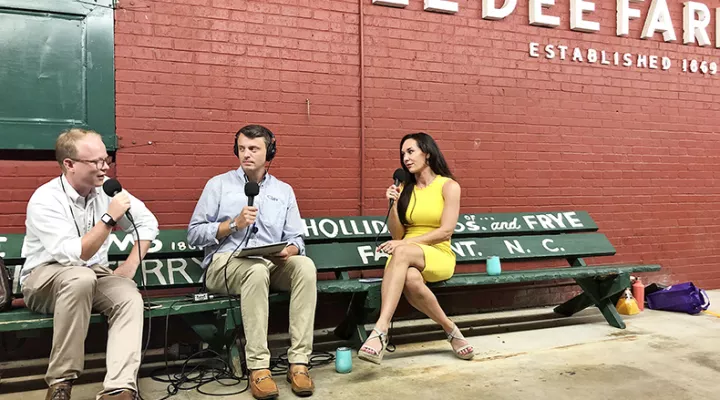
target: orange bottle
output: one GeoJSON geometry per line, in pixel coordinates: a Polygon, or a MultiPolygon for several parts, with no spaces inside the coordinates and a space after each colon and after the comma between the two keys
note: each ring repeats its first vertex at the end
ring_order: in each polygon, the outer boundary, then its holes
{"type": "Polygon", "coordinates": [[[644,298],[645,286],[638,277],[632,285],[632,295],[636,300],[640,311],[644,311],[644,298]]]}

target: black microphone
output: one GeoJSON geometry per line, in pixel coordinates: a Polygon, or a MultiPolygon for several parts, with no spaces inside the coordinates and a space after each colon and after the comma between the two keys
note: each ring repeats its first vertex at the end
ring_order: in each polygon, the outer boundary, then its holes
{"type": "MultiPolygon", "coordinates": [[[[111,178],[104,182],[103,186],[103,190],[108,197],[113,197],[122,191],[122,187],[118,180],[111,178]]],[[[132,222],[135,223],[128,209],[125,213],[126,217],[132,222]]]]}
{"type": "Polygon", "coordinates": [[[103,187],[104,192],[110,197],[114,197],[114,196],[122,191],[122,187],[118,180],[114,179],[108,179],[108,180],[104,182],[103,187]]]}
{"type": "MultiPolygon", "coordinates": [[[[405,181],[406,175],[405,170],[401,168],[397,168],[399,169],[396,169],[393,175],[394,182],[394,186],[398,187],[401,183],[405,181]]],[[[389,206],[391,208],[394,202],[394,199],[390,199],[389,206]]]]}
{"type": "Polygon", "coordinates": [[[245,194],[248,198],[248,206],[252,207],[253,205],[255,195],[256,197],[259,193],[259,185],[255,182],[247,182],[244,188],[245,194]]]}
{"type": "MultiPolygon", "coordinates": [[[[256,182],[252,182],[248,181],[245,185],[244,189],[245,193],[248,198],[248,206],[252,207],[254,202],[254,197],[258,195],[260,190],[259,186],[256,182]]],[[[252,232],[257,234],[258,229],[253,222],[252,232]]]]}

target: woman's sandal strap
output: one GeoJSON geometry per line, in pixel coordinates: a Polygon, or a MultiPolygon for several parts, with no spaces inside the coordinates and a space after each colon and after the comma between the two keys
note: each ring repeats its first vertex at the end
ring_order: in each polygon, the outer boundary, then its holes
{"type": "Polygon", "coordinates": [[[452,331],[449,333],[446,332],[447,339],[450,343],[453,339],[463,340],[466,340],[460,331],[459,327],[456,326],[458,325],[455,325],[452,331]],[[455,332],[456,331],[462,336],[458,336],[454,334],[455,332]]]}
{"type": "Polygon", "coordinates": [[[376,350],[370,346],[364,345],[361,348],[361,352],[363,348],[372,349],[375,354],[373,355],[378,355],[384,351],[387,344],[387,333],[379,331],[377,328],[373,328],[373,333],[365,340],[368,341],[374,338],[379,338],[381,343],[381,348],[378,350],[376,350]],[[377,332],[377,334],[374,333],[377,332]]]}
{"type": "MultiPolygon", "coordinates": [[[[467,340],[462,334],[459,328],[456,324],[453,329],[450,333],[446,333],[448,338],[448,342],[452,343],[452,340],[456,339],[459,340],[465,340],[467,343],[467,340]],[[457,331],[461,336],[454,335],[455,331],[457,331]]],[[[458,349],[458,350],[454,352],[459,355],[465,350],[470,349],[474,351],[474,347],[470,344],[468,342],[468,344],[458,349]]]]}

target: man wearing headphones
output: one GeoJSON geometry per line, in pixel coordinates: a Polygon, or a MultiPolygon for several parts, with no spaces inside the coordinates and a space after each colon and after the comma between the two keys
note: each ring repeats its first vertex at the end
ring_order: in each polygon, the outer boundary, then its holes
{"type": "Polygon", "coordinates": [[[278,390],[270,371],[270,353],[267,343],[269,305],[268,300],[269,290],[290,291],[290,328],[291,346],[288,350],[289,367],[287,377],[294,393],[300,396],[311,396],[315,388],[308,372],[308,364],[313,344],[313,329],[316,304],[316,270],[313,261],[304,255],[303,224],[292,187],[269,174],[264,165],[272,161],[277,150],[275,137],[271,131],[261,125],[249,125],[240,129],[235,136],[234,153],[240,161],[240,168],[215,176],[208,181],[197,204],[188,227],[188,243],[205,249],[205,256],[202,265],[206,270],[205,283],[210,292],[240,295],[242,319],[246,341],[245,350],[247,366],[250,371],[249,382],[252,394],[257,399],[269,399],[278,396],[278,390]],[[286,241],[288,245],[281,252],[265,257],[235,257],[233,253],[247,247],[261,246],[286,241]],[[259,184],[259,192],[250,207],[245,186],[259,184]]]}

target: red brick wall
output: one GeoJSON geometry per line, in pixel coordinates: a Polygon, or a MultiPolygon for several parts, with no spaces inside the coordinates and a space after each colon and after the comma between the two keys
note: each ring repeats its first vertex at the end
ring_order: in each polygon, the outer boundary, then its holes
{"type": "MultiPolygon", "coordinates": [[[[659,33],[651,40],[639,39],[650,1],[630,5],[642,11],[641,19],[631,21],[627,39],[615,36],[615,2],[596,2],[597,10],[585,19],[601,22],[600,33],[582,33],[569,30],[569,0],[560,0],[546,13],[561,17],[561,27],[550,29],[528,25],[528,1],[520,1],[514,13],[500,22],[481,19],[481,1],[460,1],[457,15],[424,12],[422,0],[412,0],[405,10],[379,6],[364,0],[365,98],[365,214],[383,214],[386,201],[382,195],[398,162],[398,141],[402,134],[422,130],[435,136],[463,188],[462,212],[581,209],[589,211],[618,250],[613,262],[661,263],[665,271],[651,278],[668,282],[690,280],[708,288],[720,288],[720,227],[712,217],[720,210],[718,195],[720,103],[720,75],[682,73],[678,60],[688,58],[720,62],[720,49],[682,44],[682,2],[669,2],[678,41],[664,44],[659,33]],[[668,71],[611,66],[529,57],[528,42],[671,57],[674,66],[668,71]]],[[[178,0],[166,1],[124,0],[116,14],[116,69],[117,133],[120,145],[117,173],[125,186],[147,202],[165,228],[185,226],[206,179],[238,165],[230,150],[234,131],[246,123],[264,123],[277,134],[279,151],[271,172],[295,186],[303,216],[360,214],[360,76],[358,0],[178,0]]],[[[25,203],[35,187],[58,173],[54,163],[0,161],[0,224],[6,232],[22,230],[25,203]]],[[[710,8],[720,7],[719,0],[703,0],[710,8]]],[[[714,46],[714,8],[709,32],[714,46]]]]}

